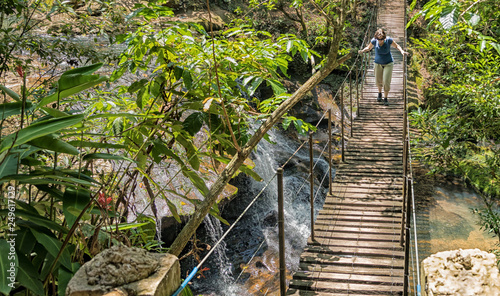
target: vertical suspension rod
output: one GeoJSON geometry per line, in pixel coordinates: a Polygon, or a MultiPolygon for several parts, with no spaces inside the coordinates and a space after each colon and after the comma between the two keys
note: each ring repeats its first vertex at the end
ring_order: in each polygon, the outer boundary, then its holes
{"type": "Polygon", "coordinates": [[[349,74],[349,89],[350,107],[350,136],[352,139],[353,133],[353,107],[352,90],[352,68],[349,74]]]}
{"type": "Polygon", "coordinates": [[[343,94],[344,87],[344,83],[342,83],[341,86],[340,104],[341,114],[341,158],[342,162],[345,162],[344,143],[345,139],[344,138],[344,102],[343,104],[344,98],[344,92],[343,94]]]}
{"type": "Polygon", "coordinates": [[[333,183],[332,172],[332,116],[331,107],[328,111],[328,123],[329,143],[328,151],[329,155],[329,181],[330,179],[329,188],[329,194],[332,195],[333,193],[333,188],[332,181],[333,183]]]}
{"type": "Polygon", "coordinates": [[[284,222],[284,205],[283,182],[283,169],[278,167],[277,171],[278,203],[278,216],[279,238],[279,259],[280,281],[280,296],[286,296],[286,276],[285,253],[285,245],[284,222]]]}
{"type": "Polygon", "coordinates": [[[314,240],[314,174],[313,170],[314,166],[313,145],[313,136],[312,138],[313,133],[311,131],[309,134],[309,145],[310,173],[310,211],[311,235],[311,239],[314,240]]]}

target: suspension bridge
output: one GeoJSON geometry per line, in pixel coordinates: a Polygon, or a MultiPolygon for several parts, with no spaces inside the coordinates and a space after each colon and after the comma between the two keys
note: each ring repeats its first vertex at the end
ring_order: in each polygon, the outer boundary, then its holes
{"type": "MultiPolygon", "coordinates": [[[[404,235],[405,224],[403,202],[405,186],[403,156],[404,158],[405,128],[405,104],[404,61],[399,51],[392,49],[395,62],[391,89],[388,106],[376,102],[378,90],[372,70],[367,72],[358,111],[358,116],[352,126],[352,134],[346,148],[345,159],[339,167],[332,185],[332,189],[316,219],[313,232],[300,258],[300,268],[293,276],[286,295],[403,295],[406,288],[405,281],[405,251],[403,247],[406,235],[404,235]]],[[[386,0],[381,2],[377,15],[377,27],[385,29],[388,35],[401,45],[405,44],[405,1],[395,0],[386,0]]],[[[373,58],[370,63],[369,69],[373,69],[373,58]]]]}
{"type": "MultiPolygon", "coordinates": [[[[376,101],[378,89],[375,83],[373,57],[368,54],[364,55],[359,67],[360,54],[356,59],[334,100],[338,98],[340,105],[342,162],[337,169],[334,179],[330,160],[330,169],[323,179],[330,175],[329,193],[314,222],[314,178],[313,135],[309,136],[311,203],[311,234],[301,256],[298,270],[294,272],[291,281],[286,280],[284,218],[283,207],[283,168],[307,142],[307,139],[269,181],[184,281],[173,296],[177,296],[194,276],[201,266],[276,177],[278,186],[278,223],[279,233],[280,295],[308,296],[313,295],[350,296],[373,295],[408,295],[409,291],[420,296],[419,261],[416,240],[416,231],[411,238],[410,221],[415,222],[413,191],[410,156],[407,110],[406,83],[406,60],[398,51],[391,48],[395,60],[388,106],[376,101]],[[350,134],[347,145],[344,144],[345,134],[344,120],[346,109],[351,111],[350,134]],[[352,76],[356,77],[356,91],[357,115],[353,121],[352,76]],[[344,106],[344,85],[349,76],[350,108],[344,106]],[[414,257],[411,278],[414,282],[410,290],[410,259],[414,257]],[[360,96],[358,84],[362,86],[360,96]]],[[[372,14],[377,16],[369,22],[363,43],[364,47],[369,42],[376,28],[383,28],[391,38],[406,49],[406,0],[378,0],[372,14]]],[[[332,140],[331,136],[332,110],[328,110],[322,117],[328,116],[330,138],[327,144],[329,157],[332,158],[332,140]]],[[[260,251],[263,241],[250,260],[260,251]]]]}

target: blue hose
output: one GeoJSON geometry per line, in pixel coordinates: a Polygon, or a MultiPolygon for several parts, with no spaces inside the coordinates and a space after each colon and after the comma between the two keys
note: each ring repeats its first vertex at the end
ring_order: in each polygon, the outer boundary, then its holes
{"type": "Polygon", "coordinates": [[[419,285],[417,285],[417,295],[420,296],[421,294],[421,286],[419,285]]]}
{"type": "Polygon", "coordinates": [[[178,289],[172,296],[176,296],[180,294],[185,287],[186,287],[190,280],[194,277],[198,270],[198,267],[194,267],[194,268],[178,289]]]}

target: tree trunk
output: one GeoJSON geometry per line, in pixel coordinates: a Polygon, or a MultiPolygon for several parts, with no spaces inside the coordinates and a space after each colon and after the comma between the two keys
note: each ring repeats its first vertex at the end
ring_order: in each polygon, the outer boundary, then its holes
{"type": "Polygon", "coordinates": [[[337,33],[330,48],[325,66],[317,72],[300,87],[291,97],[281,104],[259,128],[248,142],[242,149],[241,152],[237,153],[221,173],[213,185],[205,198],[196,209],[193,215],[172,244],[168,253],[178,256],[184,248],[215,202],[220,194],[232,177],[264,136],[282,117],[287,112],[298,102],[315,86],[330,74],[332,70],[351,57],[350,53],[337,60],[337,56],[339,44],[340,34],[337,33]]]}

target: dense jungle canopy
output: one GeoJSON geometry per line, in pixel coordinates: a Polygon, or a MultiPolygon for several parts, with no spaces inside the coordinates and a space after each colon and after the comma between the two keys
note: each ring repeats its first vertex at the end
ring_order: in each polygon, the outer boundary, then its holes
{"type": "MultiPolygon", "coordinates": [[[[290,114],[294,105],[305,98],[314,86],[326,80],[338,89],[337,77],[343,77],[347,68],[354,63],[354,54],[363,44],[367,25],[378,3],[374,0],[250,1],[118,0],[0,0],[0,83],[1,105],[0,180],[2,187],[0,258],[0,293],[28,291],[34,295],[63,295],[68,281],[80,266],[104,249],[116,244],[140,247],[152,251],[180,254],[206,215],[210,214],[225,222],[216,203],[227,193],[229,181],[240,172],[260,181],[248,156],[273,126],[303,134],[315,129],[313,125],[290,114]],[[165,248],[156,237],[159,200],[179,222],[188,213],[189,220],[172,245],[165,248]],[[16,234],[15,259],[17,268],[15,285],[9,285],[7,271],[9,264],[9,234],[16,234]],[[151,211],[147,213],[131,210],[138,191],[142,191],[151,211]],[[290,92],[289,81],[298,86],[290,92]]],[[[418,96],[410,101],[414,156],[433,173],[457,176],[475,188],[484,199],[484,207],[475,209],[484,230],[500,237],[500,5],[497,0],[415,0],[408,2],[408,23],[409,79],[417,85],[418,96]]]]}

